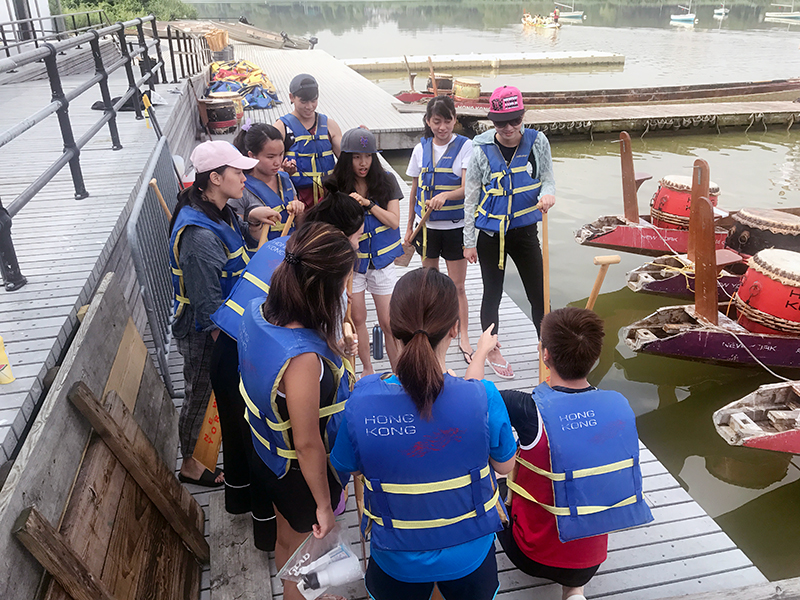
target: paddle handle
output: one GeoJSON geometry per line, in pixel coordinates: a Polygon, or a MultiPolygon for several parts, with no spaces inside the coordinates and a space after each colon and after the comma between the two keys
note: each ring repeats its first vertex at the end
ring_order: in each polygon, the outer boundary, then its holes
{"type": "Polygon", "coordinates": [[[294,219],[295,215],[294,213],[290,213],[281,234],[281,237],[287,236],[293,224],[294,219]]]}
{"type": "Polygon", "coordinates": [[[594,264],[601,266],[597,276],[592,290],[586,304],[586,309],[593,310],[596,301],[599,295],[600,290],[608,269],[611,264],[617,264],[621,261],[621,257],[618,255],[610,255],[606,256],[598,256],[594,257],[594,264]]]}
{"type": "MultiPolygon", "coordinates": [[[[542,212],[542,257],[543,273],[543,293],[544,315],[548,314],[550,310],[549,254],[549,238],[548,217],[546,212],[542,212]]],[[[549,379],[550,373],[549,369],[544,363],[541,351],[539,354],[539,383],[544,383],[549,379]]],[[[541,209],[541,203],[538,203],[535,207],[541,209]]]]}
{"type": "Polygon", "coordinates": [[[438,96],[438,86],[436,80],[434,68],[432,60],[430,56],[428,56],[428,61],[430,76],[432,84],[433,92],[434,97],[438,96]]]}
{"type": "Polygon", "coordinates": [[[262,224],[262,229],[257,247],[257,249],[261,249],[261,247],[268,241],[269,231],[270,233],[270,228],[268,224],[262,224]]]}
{"type": "Polygon", "coordinates": [[[411,241],[413,244],[413,241],[421,231],[429,217],[432,210],[426,208],[422,215],[418,224],[413,231],[411,237],[411,241]]]}
{"type": "Polygon", "coordinates": [[[172,220],[172,214],[165,201],[162,195],[158,186],[157,180],[158,179],[154,178],[150,180],[149,185],[154,191],[161,206],[167,216],[168,220],[172,220]]]}

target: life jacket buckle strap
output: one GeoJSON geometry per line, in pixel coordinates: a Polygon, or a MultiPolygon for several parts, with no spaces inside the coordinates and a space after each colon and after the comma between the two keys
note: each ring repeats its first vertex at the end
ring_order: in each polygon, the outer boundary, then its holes
{"type": "Polygon", "coordinates": [[[473,503],[478,517],[483,516],[485,512],[484,504],[482,500],[481,479],[481,469],[475,468],[470,470],[471,483],[470,486],[472,491],[473,503]]]}
{"type": "Polygon", "coordinates": [[[371,481],[371,493],[380,511],[381,515],[382,525],[385,529],[390,530],[394,529],[391,512],[386,494],[382,489],[380,480],[375,479],[371,481]]]}

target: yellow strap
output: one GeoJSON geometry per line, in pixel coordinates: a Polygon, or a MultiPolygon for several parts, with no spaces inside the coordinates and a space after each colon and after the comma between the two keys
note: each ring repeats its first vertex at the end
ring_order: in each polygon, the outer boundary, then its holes
{"type": "MultiPolygon", "coordinates": [[[[416,495],[450,490],[468,486],[472,483],[471,475],[466,475],[446,480],[427,483],[415,484],[401,484],[381,483],[381,488],[383,492],[398,494],[409,494],[416,495]]],[[[490,474],[490,467],[488,465],[479,472],[481,480],[490,474]]],[[[373,488],[369,480],[362,475],[361,478],[366,488],[373,492],[373,488]]]]}
{"type": "Polygon", "coordinates": [[[172,267],[172,273],[177,276],[180,277],[184,276],[183,275],[183,273],[181,269],[172,267]]]}
{"type": "MultiPolygon", "coordinates": [[[[267,449],[281,457],[290,460],[296,460],[297,456],[296,451],[288,450],[278,447],[273,448],[269,442],[254,429],[251,424],[251,432],[267,449]]],[[[244,416],[250,426],[250,419],[249,414],[246,410],[244,416]]]]}
{"type": "Polygon", "coordinates": [[[308,134],[310,135],[295,136],[295,141],[313,141],[315,138],[320,140],[329,139],[329,134],[318,135],[314,134],[314,135],[308,134]]]}
{"type": "MultiPolygon", "coordinates": [[[[392,519],[391,522],[393,527],[397,529],[425,529],[441,527],[445,527],[462,521],[468,519],[477,517],[477,511],[473,510],[468,513],[455,517],[426,520],[410,521],[392,519]]],[[[491,499],[484,504],[484,510],[487,512],[493,508],[497,503],[499,496],[499,488],[496,488],[494,493],[491,499]]],[[[374,515],[365,507],[363,513],[370,519],[376,522],[379,526],[384,526],[383,519],[374,515]]]]}
{"type": "MultiPolygon", "coordinates": [[[[634,467],[634,460],[631,458],[613,463],[596,467],[576,470],[572,474],[573,479],[582,478],[597,475],[605,474],[634,467]]],[[[554,473],[540,468],[517,455],[516,459],[518,463],[535,473],[545,477],[553,481],[566,481],[566,473],[554,473]]]]}
{"type": "Polygon", "coordinates": [[[270,289],[268,284],[251,273],[246,271],[243,276],[244,279],[254,284],[263,291],[268,294],[270,289]]]}
{"type": "MultiPolygon", "coordinates": [[[[319,409],[319,419],[324,418],[342,411],[345,407],[346,402],[338,402],[336,403],[319,409]]],[[[263,416],[263,421],[274,431],[286,431],[291,428],[291,420],[279,421],[273,421],[263,416]]],[[[261,417],[260,411],[251,400],[244,387],[243,382],[240,377],[239,390],[249,410],[255,415],[261,417]]]]}
{"type": "Polygon", "coordinates": [[[238,314],[241,316],[244,314],[244,308],[229,298],[224,304],[233,310],[238,314]]]}
{"type": "Polygon", "coordinates": [[[377,252],[377,256],[380,256],[391,251],[401,245],[401,240],[397,240],[395,243],[382,249],[377,252]]]}
{"type": "MultiPolygon", "coordinates": [[[[537,500],[523,488],[513,481],[507,481],[508,487],[522,497],[540,506],[545,510],[550,513],[557,516],[570,516],[570,509],[567,507],[558,507],[542,503],[537,500]]],[[[613,505],[607,506],[580,506],[576,507],[577,515],[582,516],[594,514],[608,510],[633,504],[637,502],[637,496],[633,495],[613,505]]]]}
{"type": "Polygon", "coordinates": [[[175,296],[175,300],[177,300],[181,305],[186,304],[190,304],[190,303],[189,299],[183,296],[176,294],[175,296]]]}

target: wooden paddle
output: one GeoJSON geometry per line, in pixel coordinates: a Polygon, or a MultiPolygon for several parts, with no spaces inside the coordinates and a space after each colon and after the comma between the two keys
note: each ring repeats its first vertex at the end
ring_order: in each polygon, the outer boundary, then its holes
{"type": "MultiPolygon", "coordinates": [[[[542,248],[543,270],[543,288],[544,310],[545,315],[550,312],[550,298],[549,275],[549,239],[548,218],[547,213],[542,213],[542,248]]],[[[542,353],[540,351],[539,358],[539,384],[548,381],[550,376],[550,371],[543,361],[542,353]]]]}
{"type": "Polygon", "coordinates": [[[203,422],[192,456],[196,460],[202,464],[213,474],[216,468],[221,440],[221,430],[218,411],[214,392],[212,391],[203,422]]]}
{"type": "Polygon", "coordinates": [[[403,243],[402,246],[405,253],[394,260],[394,264],[398,266],[407,267],[414,253],[414,248],[413,241],[421,231],[432,211],[426,208],[426,209],[421,218],[419,223],[415,228],[412,233],[411,239],[412,243],[408,244],[403,243]]]}
{"type": "Polygon", "coordinates": [[[610,265],[613,264],[617,264],[621,261],[621,257],[618,255],[610,255],[606,256],[595,256],[593,260],[594,264],[601,266],[597,276],[592,290],[586,304],[586,309],[593,310],[596,301],[606,274],[610,265]]]}
{"type": "Polygon", "coordinates": [[[416,72],[411,71],[406,55],[403,56],[408,75],[409,76],[410,90],[411,92],[415,92],[414,85],[414,81],[416,76],[416,72]]]}
{"type": "Polygon", "coordinates": [[[150,180],[149,185],[154,191],[169,221],[172,219],[172,214],[165,201],[162,195],[158,186],[157,180],[158,179],[154,178],[150,180]]]}
{"type": "Polygon", "coordinates": [[[432,84],[433,92],[434,97],[438,96],[438,87],[437,83],[433,64],[432,60],[430,56],[428,56],[428,61],[430,76],[432,84]]]}
{"type": "MultiPolygon", "coordinates": [[[[262,224],[262,229],[258,243],[257,250],[261,248],[268,240],[270,230],[270,226],[266,224],[262,224]]],[[[281,237],[288,235],[290,229],[293,223],[294,217],[294,213],[290,213],[288,218],[281,233],[281,237]]]]}

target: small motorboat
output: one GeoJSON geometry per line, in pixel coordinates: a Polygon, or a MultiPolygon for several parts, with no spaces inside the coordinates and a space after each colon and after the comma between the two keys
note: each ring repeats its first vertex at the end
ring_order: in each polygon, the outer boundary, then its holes
{"type": "Polygon", "coordinates": [[[729,8],[726,8],[723,2],[720,7],[714,9],[713,14],[715,18],[725,18],[729,14],[730,10],[729,8]]]}
{"type": "Polygon", "coordinates": [[[782,383],[763,385],[750,394],[721,408],[713,414],[712,419],[717,432],[728,444],[796,454],[800,454],[800,381],[787,381],[782,383]]]}
{"type": "Polygon", "coordinates": [[[682,24],[689,24],[693,25],[696,20],[696,14],[692,12],[691,8],[692,4],[691,0],[690,1],[688,6],[679,5],[678,7],[684,11],[683,13],[673,14],[670,15],[670,19],[671,23],[682,24]]]}
{"type": "MultiPolygon", "coordinates": [[[[657,191],[656,198],[669,198],[669,202],[659,206],[656,213],[645,215],[639,214],[637,192],[642,183],[652,177],[648,174],[634,172],[630,135],[626,132],[620,132],[620,148],[622,168],[624,214],[620,216],[604,216],[591,223],[585,225],[575,232],[575,238],[580,244],[645,255],[658,256],[669,253],[674,254],[687,253],[689,240],[688,217],[678,215],[670,216],[667,212],[669,205],[685,207],[688,203],[686,183],[683,179],[675,178],[669,181],[662,179],[660,189],[665,188],[670,183],[681,188],[664,192],[660,197],[657,191]],[[681,228],[677,221],[685,222],[685,227],[681,228]],[[681,200],[677,200],[677,193],[681,193],[681,200]]],[[[723,249],[728,229],[716,228],[714,235],[714,244],[717,249],[723,249]]],[[[718,194],[719,187],[715,186],[718,194]]]]}
{"type": "Polygon", "coordinates": [[[312,49],[318,41],[316,37],[306,38],[295,36],[290,36],[284,32],[277,33],[268,31],[255,27],[240,19],[240,22],[231,22],[213,21],[212,26],[227,31],[230,38],[234,40],[276,49],[312,49]]]}
{"type": "Polygon", "coordinates": [[[771,4],[774,6],[790,9],[787,11],[764,12],[765,19],[778,19],[778,22],[784,22],[790,20],[800,21],[800,11],[794,11],[794,4],[793,1],[790,5],[782,4],[771,4]]]}
{"type": "Polygon", "coordinates": [[[559,10],[559,19],[576,20],[585,20],[586,16],[583,11],[574,11],[574,5],[569,5],[556,2],[555,1],[554,5],[562,7],[568,10],[562,11],[559,10]]]}

